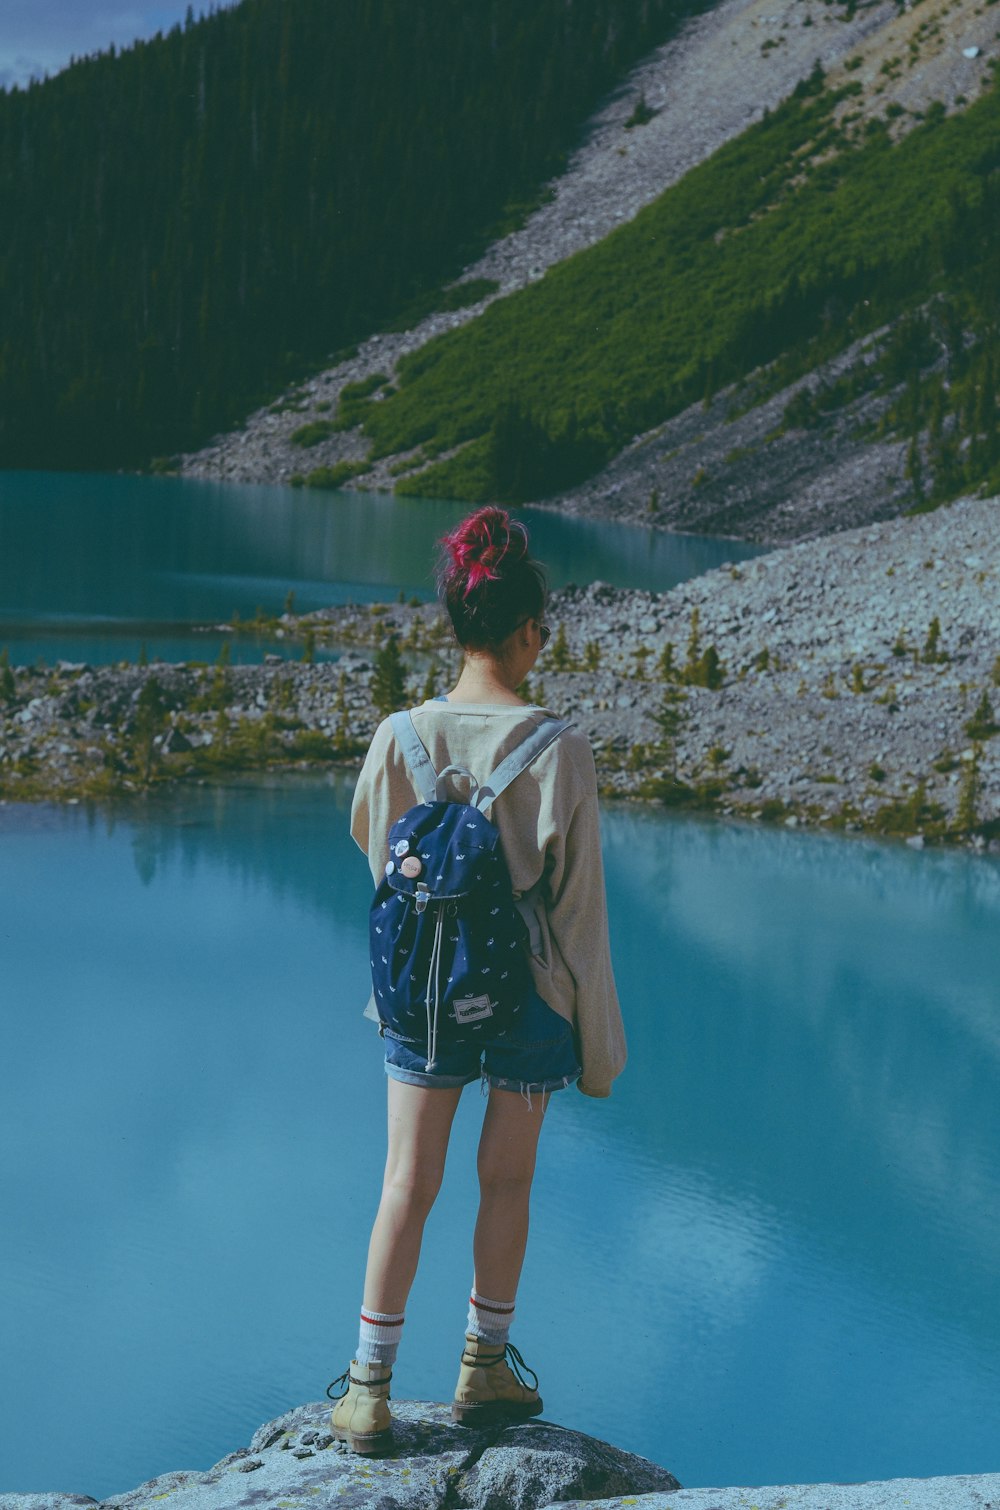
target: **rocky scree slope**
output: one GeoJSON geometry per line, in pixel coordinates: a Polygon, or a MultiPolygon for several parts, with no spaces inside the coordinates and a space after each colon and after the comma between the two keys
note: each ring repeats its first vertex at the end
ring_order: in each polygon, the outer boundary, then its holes
{"type": "Polygon", "coordinates": [[[746,385],[732,385],[638,438],[593,479],[540,505],[566,513],[776,545],[811,539],[831,532],[895,518],[913,503],[913,485],[907,474],[907,442],[891,437],[873,440],[872,433],[897,398],[901,387],[864,393],[808,428],[788,424],[784,416],[797,395],[819,393],[877,363],[881,342],[890,334],[885,330],[859,341],[803,378],[783,386],[763,401],[746,403],[746,385]]]}

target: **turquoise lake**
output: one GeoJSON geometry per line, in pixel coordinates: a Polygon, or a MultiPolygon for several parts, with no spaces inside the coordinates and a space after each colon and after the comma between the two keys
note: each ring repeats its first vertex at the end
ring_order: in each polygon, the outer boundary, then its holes
{"type": "MultiPolygon", "coordinates": [[[[845,1480],[997,1470],[1000,1330],[999,862],[981,857],[607,806],[602,814],[612,942],[632,1056],[609,1101],[555,1095],[543,1135],[515,1339],[541,1378],[547,1416],[658,1460],[687,1485],[845,1480]],[[642,1384],[624,1393],[614,1382],[624,1368],[642,1384]]],[[[53,1489],[107,1498],[169,1469],[209,1467],[270,1417],[321,1394],[350,1356],[384,1149],[384,1082],[377,1034],[359,1015],[367,994],[367,866],[347,835],[350,772],[173,789],[103,807],[0,804],[0,1420],[0,1492],[53,1489]]],[[[457,510],[375,501],[366,537],[362,512],[332,515],[336,500],[286,494],[281,528],[262,491],[123,478],[65,480],[0,477],[0,604],[0,644],[44,643],[67,658],[116,659],[132,632],[215,617],[277,607],[291,588],[300,607],[397,589],[427,591],[427,542],[457,510]],[[86,552],[88,511],[104,552],[86,552]]],[[[442,1195],[430,1221],[394,1388],[400,1397],[448,1398],[454,1385],[468,1293],[479,1091],[464,1094],[442,1195]]],[[[539,515],[538,553],[561,551],[556,578],[652,581],[688,571],[669,541],[539,515]]],[[[727,542],[679,542],[692,571],[739,555],[727,542]]]]}
{"type": "MultiPolygon", "coordinates": [[[[290,590],[300,612],[339,602],[433,595],[434,541],[467,511],[463,505],[353,493],[323,493],[272,486],[237,486],[187,479],[21,472],[0,474],[0,647],[6,645],[13,665],[63,658],[94,663],[136,658],[144,645],[150,659],[214,659],[225,635],[191,634],[189,625],[281,613],[290,590]]],[[[601,580],[660,591],[728,560],[735,562],[761,552],[739,542],[657,532],[597,521],[572,519],[544,510],[523,510],[537,555],[547,564],[552,586],[601,580]]],[[[281,642],[258,643],[243,634],[232,642],[233,660],[261,660],[264,651],[282,651],[281,642]]]]}

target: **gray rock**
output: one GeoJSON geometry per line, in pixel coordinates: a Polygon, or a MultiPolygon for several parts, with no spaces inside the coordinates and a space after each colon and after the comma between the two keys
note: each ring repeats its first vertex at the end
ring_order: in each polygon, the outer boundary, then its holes
{"type": "Polygon", "coordinates": [[[460,1479],[458,1503],[472,1510],[532,1510],[555,1499],[586,1501],[608,1493],[633,1495],[654,1490],[675,1490],[681,1486],[671,1473],[647,1460],[581,1434],[542,1420],[506,1430],[495,1445],[489,1446],[460,1479]]]}
{"type": "Polygon", "coordinates": [[[0,1510],[73,1510],[77,1507],[96,1506],[98,1502],[86,1496],[48,1492],[38,1493],[8,1494],[0,1493],[0,1510]]]}
{"type": "MultiPolygon", "coordinates": [[[[181,1471],[162,1475],[104,1502],[101,1510],[156,1510],[167,1497],[172,1510],[268,1510],[292,1503],[335,1504],[341,1510],[535,1510],[554,1501],[679,1488],[672,1475],[649,1461],[543,1420],[508,1429],[470,1430],[453,1425],[448,1405],[402,1401],[393,1404],[395,1442],[392,1454],[382,1459],[363,1459],[332,1440],[326,1428],[330,1406],[323,1401],[301,1406],[259,1428],[248,1448],[233,1452],[207,1471],[181,1471]]],[[[57,1494],[0,1495],[0,1510],[68,1510],[97,1503],[87,1497],[57,1494]]]]}
{"type": "MultiPolygon", "coordinates": [[[[853,1484],[819,1484],[683,1489],[675,1493],[656,1493],[634,1497],[605,1499],[590,1502],[587,1510],[622,1510],[623,1505],[639,1510],[988,1510],[1000,1502],[1000,1474],[947,1476],[925,1479],[899,1479],[853,1484]]],[[[553,1503],[544,1510],[570,1510],[570,1503],[553,1503]]]]}
{"type": "Polygon", "coordinates": [[[162,748],[166,753],[176,753],[190,751],[192,747],[192,743],[181,730],[173,726],[164,738],[162,748]]]}

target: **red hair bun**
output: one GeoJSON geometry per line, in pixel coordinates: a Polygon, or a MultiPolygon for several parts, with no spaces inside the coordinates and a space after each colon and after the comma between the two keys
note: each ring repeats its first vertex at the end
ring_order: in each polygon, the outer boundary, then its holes
{"type": "Polygon", "coordinates": [[[504,568],[524,559],[528,551],[527,530],[519,521],[512,521],[506,510],[495,506],[484,506],[466,518],[451,532],[443,537],[442,544],[450,561],[449,577],[464,577],[464,593],[465,597],[488,580],[499,580],[504,568]]]}

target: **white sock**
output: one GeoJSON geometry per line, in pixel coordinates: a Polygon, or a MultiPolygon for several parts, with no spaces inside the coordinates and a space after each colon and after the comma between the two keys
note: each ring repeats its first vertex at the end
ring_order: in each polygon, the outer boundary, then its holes
{"type": "Polygon", "coordinates": [[[362,1307],[359,1340],[355,1358],[356,1362],[363,1365],[380,1364],[390,1366],[395,1363],[403,1327],[404,1313],[379,1313],[362,1307]]]}
{"type": "Polygon", "coordinates": [[[467,1332],[499,1346],[506,1346],[515,1310],[515,1302],[491,1300],[482,1296],[473,1288],[471,1293],[468,1317],[467,1332]]]}

